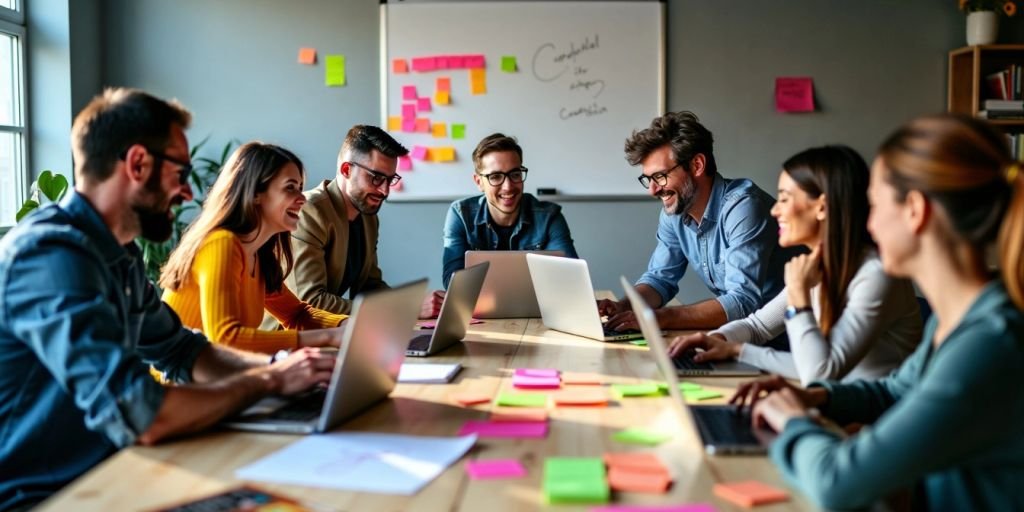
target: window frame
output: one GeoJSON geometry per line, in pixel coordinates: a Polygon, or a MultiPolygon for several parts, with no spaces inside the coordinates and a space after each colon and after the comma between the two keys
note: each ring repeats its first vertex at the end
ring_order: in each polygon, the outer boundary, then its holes
{"type": "MultiPolygon", "coordinates": [[[[19,74],[14,81],[15,117],[13,125],[0,125],[0,133],[12,133],[16,135],[15,161],[15,185],[14,203],[16,207],[24,202],[29,196],[29,187],[32,181],[28,155],[29,137],[26,38],[27,33],[22,1],[15,0],[15,10],[0,6],[0,33],[17,38],[18,43],[14,56],[19,62],[12,64],[12,71],[19,74]]],[[[4,234],[14,224],[8,225],[0,223],[0,234],[4,234]]]]}

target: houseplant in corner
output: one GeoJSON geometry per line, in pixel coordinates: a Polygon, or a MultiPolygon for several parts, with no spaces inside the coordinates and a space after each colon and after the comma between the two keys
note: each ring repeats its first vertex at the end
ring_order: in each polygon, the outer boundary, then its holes
{"type": "Polygon", "coordinates": [[[1013,0],[958,0],[959,8],[967,13],[966,37],[968,45],[975,45],[992,44],[996,42],[998,31],[998,15],[1012,16],[1016,14],[1017,6],[1013,0]]]}

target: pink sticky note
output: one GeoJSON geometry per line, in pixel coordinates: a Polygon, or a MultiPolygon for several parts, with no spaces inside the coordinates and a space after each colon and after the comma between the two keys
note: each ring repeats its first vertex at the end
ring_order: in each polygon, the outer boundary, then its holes
{"type": "Polygon", "coordinates": [[[447,56],[439,56],[435,57],[435,61],[436,69],[449,69],[449,61],[447,56]]]}
{"type": "Polygon", "coordinates": [[[428,133],[431,131],[431,127],[429,119],[425,118],[415,118],[415,126],[416,132],[423,132],[428,133]]]}
{"type": "Polygon", "coordinates": [[[431,105],[431,101],[429,97],[424,97],[419,99],[418,97],[416,107],[417,111],[422,112],[428,112],[432,111],[431,105]]]}
{"type": "Polygon", "coordinates": [[[513,376],[513,386],[517,388],[532,389],[552,389],[559,388],[561,384],[560,380],[557,376],[553,377],[536,377],[517,374],[513,376]]]}
{"type": "Polygon", "coordinates": [[[412,169],[412,163],[411,159],[407,156],[400,156],[398,159],[398,170],[411,171],[412,169]]]}
{"type": "Polygon", "coordinates": [[[470,420],[465,423],[458,433],[459,436],[469,435],[475,433],[481,437],[498,438],[541,438],[546,437],[548,429],[548,424],[543,422],[498,422],[470,420]]]}
{"type": "Polygon", "coordinates": [[[477,480],[482,479],[517,478],[525,477],[527,473],[525,468],[518,460],[512,459],[493,459],[489,460],[467,461],[465,468],[467,473],[471,479],[477,480]]]}
{"type": "Polygon", "coordinates": [[[811,77],[780,77],[776,79],[775,94],[776,110],[781,113],[790,112],[812,112],[815,110],[813,94],[813,82],[811,77]]]}
{"type": "Polygon", "coordinates": [[[402,104],[402,117],[406,119],[412,118],[416,118],[416,104],[402,104]]]}
{"type": "Polygon", "coordinates": [[[521,368],[517,368],[514,373],[514,375],[521,375],[531,377],[559,377],[560,371],[556,369],[521,368]]]}
{"type": "Polygon", "coordinates": [[[402,131],[409,133],[415,132],[416,125],[415,124],[415,118],[403,118],[402,123],[402,131]]]}
{"type": "Polygon", "coordinates": [[[470,55],[465,58],[465,67],[472,69],[481,69],[485,68],[485,59],[483,55],[470,55]]]}
{"type": "Polygon", "coordinates": [[[432,71],[436,69],[436,63],[435,58],[431,57],[424,57],[420,58],[416,58],[412,59],[412,66],[414,71],[421,72],[427,72],[432,71]]]}
{"type": "Polygon", "coordinates": [[[613,505],[590,508],[588,512],[716,512],[716,508],[710,504],[704,503],[699,504],[646,506],[636,505],[613,505]]]}
{"type": "Polygon", "coordinates": [[[406,85],[408,86],[403,86],[403,100],[417,100],[418,96],[416,87],[411,85],[406,85]]]}
{"type": "Polygon", "coordinates": [[[465,56],[448,56],[449,69],[461,69],[465,68],[465,56]]]}
{"type": "Polygon", "coordinates": [[[423,146],[414,146],[414,147],[411,153],[411,158],[418,160],[424,160],[427,155],[427,148],[423,146]]]}

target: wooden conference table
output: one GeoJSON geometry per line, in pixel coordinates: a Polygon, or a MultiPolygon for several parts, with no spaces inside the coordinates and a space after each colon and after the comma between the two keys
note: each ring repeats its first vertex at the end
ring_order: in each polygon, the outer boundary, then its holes
{"type": "MultiPolygon", "coordinates": [[[[705,455],[694,426],[681,420],[667,397],[614,399],[607,407],[560,407],[550,409],[550,430],[546,439],[480,439],[470,452],[412,497],[260,483],[256,485],[328,510],[420,511],[455,510],[498,512],[506,510],[587,510],[589,506],[544,505],[542,485],[544,459],[551,456],[599,457],[614,451],[654,451],[669,468],[674,480],[667,494],[613,493],[613,504],[661,505],[709,502],[721,510],[744,510],[714,496],[712,486],[716,483],[752,479],[785,488],[781,475],[766,457],[705,455]],[[464,470],[465,459],[517,458],[528,468],[527,478],[508,480],[469,480],[464,470]],[[613,442],[612,434],[627,427],[647,427],[675,432],[675,437],[653,448],[613,442]]],[[[602,343],[547,329],[538,318],[515,320],[490,320],[472,327],[465,342],[423,362],[459,362],[465,367],[450,384],[399,384],[389,399],[339,427],[344,431],[366,431],[431,436],[454,436],[467,419],[487,419],[491,403],[462,408],[449,396],[466,390],[496,395],[501,390],[512,390],[511,375],[513,368],[528,367],[601,374],[605,383],[632,383],[661,379],[646,347],[617,343],[602,343]]],[[[59,511],[145,510],[179,503],[239,486],[234,470],[298,440],[297,436],[216,431],[150,447],[134,447],[120,451],[43,504],[38,510],[59,511]]],[[[741,379],[724,378],[687,379],[729,396],[741,379]]],[[[765,512],[812,509],[813,505],[794,492],[789,502],[757,508],[765,512]]],[[[723,403],[725,398],[701,403],[723,403]]]]}

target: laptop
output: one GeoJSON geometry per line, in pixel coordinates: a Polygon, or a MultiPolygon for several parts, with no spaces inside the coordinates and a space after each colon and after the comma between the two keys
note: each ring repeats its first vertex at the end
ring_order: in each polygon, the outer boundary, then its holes
{"type": "Polygon", "coordinates": [[[439,352],[461,341],[465,336],[473,316],[473,310],[489,267],[488,261],[477,265],[455,272],[452,277],[433,330],[415,336],[410,342],[406,351],[406,356],[426,357],[439,352]]]}
{"type": "Polygon", "coordinates": [[[648,342],[649,350],[654,356],[658,369],[667,383],[670,395],[681,411],[681,417],[690,419],[697,428],[706,452],[713,455],[747,455],[764,454],[777,435],[768,428],[753,428],[749,407],[740,408],[733,405],[687,405],[679,387],[678,371],[668,355],[668,348],[658,325],[654,312],[643,300],[629,281],[623,276],[621,280],[639,324],[648,342]]]}
{"type": "Polygon", "coordinates": [[[314,390],[296,397],[267,397],[222,424],[226,427],[238,430],[277,433],[304,434],[325,432],[387,397],[394,387],[404,358],[410,332],[413,328],[427,287],[427,279],[397,287],[358,295],[353,304],[351,316],[346,323],[336,365],[327,389],[314,390]]]}
{"type": "Polygon", "coordinates": [[[602,322],[586,261],[533,254],[526,256],[544,325],[549,328],[601,341],[625,341],[644,337],[639,331],[615,331],[607,328],[602,322]]]}
{"type": "Polygon", "coordinates": [[[474,316],[478,318],[535,318],[541,315],[525,258],[527,254],[542,254],[554,256],[564,256],[563,251],[466,251],[465,256],[465,268],[485,262],[490,262],[490,270],[487,274],[474,311],[474,316]]]}

